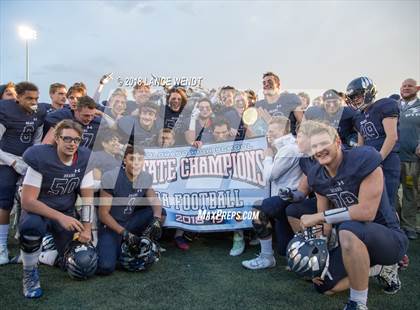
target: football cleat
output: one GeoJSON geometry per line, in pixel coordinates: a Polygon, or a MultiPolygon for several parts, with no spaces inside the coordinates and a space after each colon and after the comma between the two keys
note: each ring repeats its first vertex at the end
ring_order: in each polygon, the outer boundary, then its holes
{"type": "Polygon", "coordinates": [[[7,245],[0,245],[0,265],[8,264],[9,262],[9,255],[7,247],[7,245]]]}
{"type": "Polygon", "coordinates": [[[368,310],[368,307],[365,305],[361,303],[356,302],[351,300],[349,300],[346,304],[344,310],[368,310]]]}
{"type": "Polygon", "coordinates": [[[398,275],[398,264],[394,264],[394,265],[387,266],[383,266],[381,271],[379,275],[377,277],[378,281],[382,284],[384,293],[389,294],[396,294],[401,288],[401,282],[398,275]]]}
{"type": "Polygon", "coordinates": [[[272,268],[276,266],[276,261],[273,255],[266,255],[260,254],[255,258],[250,260],[242,261],[242,266],[248,269],[255,270],[261,269],[272,268]]]}
{"type": "Polygon", "coordinates": [[[23,269],[23,293],[26,298],[38,298],[42,296],[42,290],[40,286],[40,280],[39,276],[38,269],[37,267],[33,267],[29,269],[23,269]]]}
{"type": "Polygon", "coordinates": [[[51,266],[54,266],[58,255],[58,251],[56,250],[47,250],[49,251],[44,251],[40,253],[39,260],[40,263],[51,266]]]}

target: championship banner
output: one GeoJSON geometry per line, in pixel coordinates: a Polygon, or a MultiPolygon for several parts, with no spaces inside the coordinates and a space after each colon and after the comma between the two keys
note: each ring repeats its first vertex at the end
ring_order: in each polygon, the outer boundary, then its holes
{"type": "Polygon", "coordinates": [[[240,141],[205,145],[198,149],[190,147],[179,147],[163,149],[146,149],[144,169],[153,176],[153,187],[167,212],[167,216],[164,226],[199,232],[229,231],[238,229],[251,228],[253,215],[251,209],[255,202],[269,196],[269,189],[263,177],[263,167],[264,151],[266,144],[265,137],[240,141]]]}

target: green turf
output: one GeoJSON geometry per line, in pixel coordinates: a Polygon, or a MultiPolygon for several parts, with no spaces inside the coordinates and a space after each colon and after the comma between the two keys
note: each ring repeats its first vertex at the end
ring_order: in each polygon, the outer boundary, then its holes
{"type": "MultiPolygon", "coordinates": [[[[242,256],[233,258],[228,255],[231,243],[227,239],[206,236],[194,241],[189,252],[183,252],[177,249],[170,242],[162,243],[167,249],[160,261],[149,272],[133,273],[118,271],[107,277],[95,277],[87,281],[81,282],[71,280],[66,274],[55,268],[41,266],[41,281],[45,296],[38,300],[26,300],[21,294],[21,265],[8,265],[0,267],[0,309],[153,309],[318,309],[342,309],[347,297],[347,293],[331,297],[322,296],[313,290],[311,284],[300,279],[290,272],[285,271],[283,259],[279,258],[277,267],[269,270],[255,271],[244,270],[241,266],[241,260],[254,257],[259,247],[249,247],[242,256]]],[[[369,299],[370,309],[420,309],[420,241],[410,243],[410,268],[401,273],[402,289],[397,295],[391,296],[382,293],[379,286],[373,279],[370,284],[369,299]]],[[[16,241],[10,245],[11,252],[16,253],[17,249],[16,241]]]]}

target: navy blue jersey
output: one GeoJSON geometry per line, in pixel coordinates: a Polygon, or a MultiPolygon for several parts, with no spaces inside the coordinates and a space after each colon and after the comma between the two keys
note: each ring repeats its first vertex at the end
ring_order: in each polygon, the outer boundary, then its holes
{"type": "Polygon", "coordinates": [[[60,109],[48,114],[46,118],[46,123],[51,127],[55,127],[56,124],[63,120],[68,119],[78,122],[82,126],[83,130],[82,141],[80,145],[81,146],[91,149],[93,148],[97,133],[101,122],[101,118],[95,116],[95,118],[87,125],[82,124],[75,118],[74,113],[70,108],[64,108],[60,109]]]}
{"type": "Polygon", "coordinates": [[[113,202],[110,213],[115,220],[120,224],[124,224],[129,220],[135,209],[147,207],[144,200],[147,190],[152,186],[152,176],[146,172],[142,171],[134,183],[129,180],[127,176],[124,168],[119,168],[119,167],[105,173],[102,177],[101,186],[102,189],[114,197],[118,199],[118,201],[113,202]]]}
{"type": "Polygon", "coordinates": [[[291,133],[295,134],[296,123],[296,119],[294,116],[293,112],[297,107],[301,105],[301,100],[296,94],[283,92],[280,95],[276,103],[270,104],[264,99],[256,102],[256,108],[260,107],[264,109],[272,116],[284,116],[290,119],[291,125],[291,133]]]}
{"type": "Polygon", "coordinates": [[[349,107],[346,106],[339,109],[336,114],[332,115],[328,114],[323,107],[319,106],[312,106],[307,109],[305,113],[305,119],[310,120],[315,120],[319,121],[326,122],[331,126],[337,129],[339,135],[342,142],[346,144],[350,143],[349,139],[354,136],[356,132],[354,128],[354,119],[356,116],[357,112],[349,107]]]}
{"type": "MultiPolygon", "coordinates": [[[[393,117],[399,118],[399,109],[397,101],[388,98],[384,98],[377,101],[365,110],[355,116],[355,124],[357,131],[364,137],[364,144],[374,147],[376,150],[380,151],[386,137],[385,131],[382,123],[384,118],[393,117]]],[[[397,153],[399,150],[399,142],[397,141],[392,151],[397,153]]]]}
{"type": "Polygon", "coordinates": [[[28,113],[14,100],[6,100],[0,102],[0,122],[6,129],[0,141],[0,149],[6,152],[19,156],[21,156],[27,148],[33,145],[35,136],[37,129],[43,125],[47,112],[46,113],[47,107],[42,103],[38,103],[38,108],[36,113],[28,113]]]}
{"type": "MultiPolygon", "coordinates": [[[[329,199],[333,204],[335,208],[346,207],[357,204],[359,194],[360,186],[363,180],[377,168],[380,167],[382,160],[381,155],[374,148],[367,146],[364,146],[351,149],[343,149],[343,160],[339,167],[335,177],[330,177],[324,167],[320,165],[310,170],[308,177],[308,184],[315,192],[329,199]]],[[[399,224],[395,210],[390,204],[386,191],[384,187],[380,203],[374,222],[392,228],[399,228],[399,224]]]]}
{"type": "Polygon", "coordinates": [[[181,111],[175,112],[170,107],[166,105],[164,109],[161,109],[161,119],[163,123],[162,128],[168,128],[172,129],[175,134],[175,145],[185,145],[186,143],[185,137],[185,133],[188,129],[191,116],[191,112],[190,114],[185,107],[181,111]]]}
{"type": "Polygon", "coordinates": [[[125,116],[118,120],[117,125],[118,123],[118,128],[120,132],[127,139],[128,139],[131,144],[142,146],[150,146],[154,144],[159,131],[156,126],[156,122],[149,131],[141,127],[138,116],[125,116]]]}
{"type": "Polygon", "coordinates": [[[37,199],[50,207],[61,212],[67,212],[73,210],[83,177],[88,172],[87,168],[90,152],[88,148],[79,147],[74,160],[71,166],[67,166],[59,159],[55,145],[44,144],[30,147],[23,155],[23,160],[34,170],[42,174],[42,182],[39,195],[37,199]]]}
{"type": "Polygon", "coordinates": [[[309,172],[312,167],[319,165],[317,161],[311,156],[304,156],[299,159],[299,165],[303,173],[304,173],[307,177],[309,172]]]}
{"type": "Polygon", "coordinates": [[[100,170],[102,174],[115,168],[120,167],[122,163],[122,159],[121,158],[117,158],[110,154],[102,150],[100,151],[96,151],[92,152],[92,153],[89,160],[89,167],[93,169],[94,168],[100,170]]]}

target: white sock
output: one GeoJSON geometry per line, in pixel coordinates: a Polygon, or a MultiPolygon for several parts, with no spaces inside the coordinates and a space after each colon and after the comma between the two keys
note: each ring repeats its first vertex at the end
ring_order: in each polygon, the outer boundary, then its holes
{"type": "MultiPolygon", "coordinates": [[[[21,253],[22,261],[24,269],[29,269],[35,267],[38,263],[39,256],[41,252],[41,245],[40,245],[38,250],[35,250],[37,251],[31,253],[27,253],[22,250],[20,251],[21,253]]],[[[32,240],[36,240],[40,238],[41,237],[33,236],[25,236],[25,239],[32,240]]]]}
{"type": "Polygon", "coordinates": [[[23,264],[24,269],[29,269],[35,267],[38,263],[39,256],[41,252],[41,248],[40,248],[35,252],[31,253],[27,253],[22,250],[21,251],[22,262],[23,264]]]}
{"type": "Polygon", "coordinates": [[[183,236],[184,232],[184,231],[180,229],[176,229],[175,235],[174,238],[181,237],[183,236]]]}
{"type": "Polygon", "coordinates": [[[7,244],[8,234],[9,228],[9,224],[1,224],[0,227],[0,245],[2,245],[6,246],[7,244]]]}
{"type": "Polygon", "coordinates": [[[261,250],[261,254],[268,256],[273,256],[272,241],[272,237],[268,238],[270,239],[264,239],[266,240],[260,239],[259,242],[260,240],[261,250]]]}
{"type": "Polygon", "coordinates": [[[368,289],[362,290],[361,291],[350,288],[350,300],[360,303],[361,303],[364,305],[368,304],[367,303],[368,291],[368,289]]]}
{"type": "Polygon", "coordinates": [[[369,277],[373,277],[379,275],[381,271],[383,266],[381,265],[374,265],[376,266],[372,266],[369,271],[369,277]]]}

